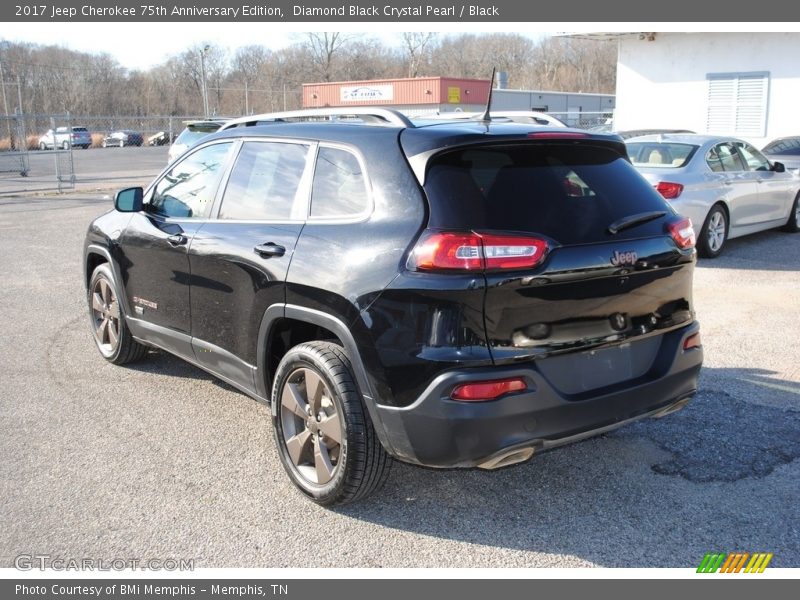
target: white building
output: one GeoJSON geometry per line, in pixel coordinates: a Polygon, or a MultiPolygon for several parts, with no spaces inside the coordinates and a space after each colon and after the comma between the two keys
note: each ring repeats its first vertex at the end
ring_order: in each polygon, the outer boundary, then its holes
{"type": "Polygon", "coordinates": [[[654,128],[688,129],[700,133],[727,135],[743,138],[760,147],[776,137],[800,134],[800,33],[630,33],[626,34],[585,34],[581,37],[618,38],[619,48],[614,129],[619,130],[654,128]]]}

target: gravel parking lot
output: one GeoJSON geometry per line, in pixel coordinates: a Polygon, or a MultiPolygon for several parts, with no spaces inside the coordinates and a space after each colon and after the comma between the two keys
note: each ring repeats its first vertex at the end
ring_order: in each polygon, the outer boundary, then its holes
{"type": "Polygon", "coordinates": [[[95,194],[42,198],[0,198],[0,370],[3,384],[0,394],[0,497],[0,566],[10,566],[18,554],[48,554],[65,558],[195,558],[197,567],[646,567],[696,567],[706,552],[775,552],[771,567],[800,567],[800,351],[800,236],[773,231],[730,242],[720,260],[701,261],[696,272],[696,307],[701,321],[706,357],[700,392],[688,409],[665,419],[640,423],[617,432],[539,456],[529,463],[496,472],[428,470],[397,464],[384,490],[361,504],[330,511],[309,503],[288,483],[273,447],[268,409],[192,366],[158,351],[127,369],[106,364],[95,349],[88,327],[81,273],[82,240],[87,223],[111,204],[95,194]]]}

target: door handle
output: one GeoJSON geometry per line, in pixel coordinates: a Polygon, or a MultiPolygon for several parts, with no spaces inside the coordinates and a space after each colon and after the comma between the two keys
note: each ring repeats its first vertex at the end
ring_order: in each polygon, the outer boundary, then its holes
{"type": "Polygon", "coordinates": [[[168,243],[173,246],[177,246],[184,245],[187,241],[187,237],[181,234],[174,234],[167,237],[168,243]]]}
{"type": "Polygon", "coordinates": [[[254,247],[254,251],[261,256],[265,258],[269,258],[274,256],[279,257],[284,255],[286,251],[285,247],[284,247],[271,242],[259,245],[254,247]]]}

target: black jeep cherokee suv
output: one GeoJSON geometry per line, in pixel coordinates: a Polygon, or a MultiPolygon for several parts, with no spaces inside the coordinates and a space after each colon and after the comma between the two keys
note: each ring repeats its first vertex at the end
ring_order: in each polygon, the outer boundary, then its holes
{"type": "Polygon", "coordinates": [[[631,166],[620,138],[574,130],[480,121],[417,123],[386,109],[349,109],[347,117],[334,110],[278,115],[272,122],[215,133],[166,169],[148,188],[119,191],[113,209],[90,224],[85,245],[85,277],[92,329],[100,353],[115,365],[135,361],[152,346],[171,352],[271,406],[274,435],[284,467],[294,483],[317,503],[331,505],[361,499],[384,483],[392,458],[429,467],[500,467],[524,461],[539,451],[602,433],[641,417],[665,415],[683,406],[694,393],[703,355],[691,297],[695,256],[693,230],[631,166]]]}

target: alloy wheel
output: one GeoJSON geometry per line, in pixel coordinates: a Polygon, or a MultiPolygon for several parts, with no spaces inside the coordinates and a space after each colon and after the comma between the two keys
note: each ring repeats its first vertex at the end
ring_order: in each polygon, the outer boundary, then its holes
{"type": "Polygon", "coordinates": [[[280,416],[285,448],[295,470],[300,476],[311,484],[324,485],[333,479],[340,465],[342,449],[343,429],[339,411],[329,388],[317,372],[309,368],[299,368],[292,372],[286,381],[281,392],[280,416]]]}
{"type": "Polygon", "coordinates": [[[718,252],[724,243],[726,234],[726,228],[725,215],[720,211],[718,210],[713,213],[709,221],[707,232],[708,247],[713,252],[718,252]]]}
{"type": "Polygon", "coordinates": [[[94,335],[98,345],[103,352],[108,355],[113,354],[119,344],[120,320],[119,305],[112,287],[106,279],[102,277],[97,279],[92,291],[91,304],[93,328],[94,335]]]}

